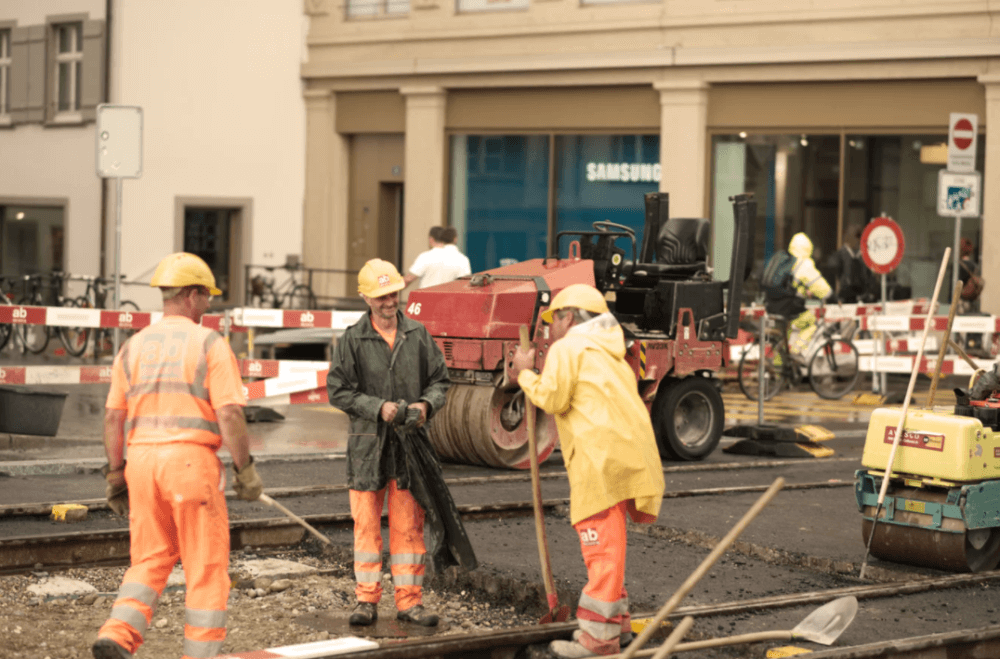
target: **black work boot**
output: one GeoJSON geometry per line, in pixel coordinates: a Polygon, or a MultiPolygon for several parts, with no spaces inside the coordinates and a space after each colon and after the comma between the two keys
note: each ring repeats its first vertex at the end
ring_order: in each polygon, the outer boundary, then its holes
{"type": "Polygon", "coordinates": [[[94,659],[132,659],[133,655],[115,641],[107,638],[100,638],[92,645],[92,652],[94,659]]]}
{"type": "Polygon", "coordinates": [[[349,619],[349,624],[354,625],[361,625],[365,626],[373,624],[378,618],[377,606],[375,603],[363,602],[358,602],[349,619]]]}
{"type": "Polygon", "coordinates": [[[439,623],[439,616],[433,612],[427,611],[420,603],[404,611],[397,612],[397,619],[406,622],[408,622],[427,627],[437,626],[439,623]]]}

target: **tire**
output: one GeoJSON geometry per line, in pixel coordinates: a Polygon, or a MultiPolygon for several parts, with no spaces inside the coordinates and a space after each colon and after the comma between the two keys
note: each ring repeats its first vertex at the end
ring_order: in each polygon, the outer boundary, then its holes
{"type": "MultiPolygon", "coordinates": [[[[40,354],[44,352],[48,345],[50,337],[49,327],[44,325],[30,325],[26,324],[16,327],[14,331],[18,333],[22,345],[29,351],[34,354],[40,354]]],[[[42,300],[23,298],[17,303],[22,306],[45,306],[42,300]]]]}
{"type": "Polygon", "coordinates": [[[317,309],[317,303],[315,295],[307,285],[301,284],[294,287],[289,296],[289,304],[291,309],[313,310],[317,309]]]}
{"type": "Polygon", "coordinates": [[[839,399],[854,389],[860,375],[858,352],[854,344],[843,339],[831,339],[818,348],[809,361],[808,377],[811,388],[823,399],[839,399]]]}
{"type": "MultiPolygon", "coordinates": [[[[60,340],[68,354],[75,357],[81,357],[86,350],[89,335],[89,328],[81,327],[58,327],[58,335],[60,340]]],[[[68,299],[63,302],[63,307],[78,307],[76,300],[68,299]]]]}
{"type": "MultiPolygon", "coordinates": [[[[788,359],[787,355],[781,349],[781,339],[773,333],[767,333],[764,351],[764,400],[770,400],[786,386],[788,379],[788,375],[783,363],[783,359],[788,359]]],[[[759,342],[755,342],[744,351],[740,358],[738,369],[738,380],[741,391],[750,400],[757,401],[760,395],[759,387],[760,383],[759,370],[759,342]]]]}
{"type": "Polygon", "coordinates": [[[661,384],[652,408],[652,420],[659,452],[662,458],[673,460],[692,461],[701,460],[714,451],[721,438],[724,419],[724,407],[722,397],[713,379],[693,375],[679,380],[665,380],[661,384]]]}

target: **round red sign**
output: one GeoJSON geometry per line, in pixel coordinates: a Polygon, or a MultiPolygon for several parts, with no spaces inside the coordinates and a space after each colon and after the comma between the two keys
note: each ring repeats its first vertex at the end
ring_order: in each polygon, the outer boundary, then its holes
{"type": "Polygon", "coordinates": [[[877,274],[888,274],[898,267],[902,259],[905,247],[905,241],[900,227],[895,221],[887,217],[877,217],[866,225],[861,237],[860,248],[862,257],[866,265],[877,274]]]}
{"type": "Polygon", "coordinates": [[[963,150],[968,148],[973,143],[972,134],[973,128],[971,122],[965,118],[957,120],[953,128],[953,142],[956,148],[963,150]]]}

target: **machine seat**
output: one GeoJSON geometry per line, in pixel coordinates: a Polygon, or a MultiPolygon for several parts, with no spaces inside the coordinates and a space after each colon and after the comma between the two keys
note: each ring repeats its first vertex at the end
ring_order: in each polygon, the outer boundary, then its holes
{"type": "Polygon", "coordinates": [[[633,285],[642,286],[653,285],[657,279],[692,279],[707,272],[707,256],[710,227],[708,220],[703,218],[671,218],[664,223],[657,238],[656,263],[640,263],[635,265],[631,272],[633,285]]]}

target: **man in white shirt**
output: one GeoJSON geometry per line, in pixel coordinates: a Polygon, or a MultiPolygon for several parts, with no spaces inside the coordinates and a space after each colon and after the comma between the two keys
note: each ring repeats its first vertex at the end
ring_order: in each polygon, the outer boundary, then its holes
{"type": "Polygon", "coordinates": [[[472,273],[469,259],[459,251],[454,243],[457,237],[457,231],[452,227],[431,227],[428,241],[431,249],[419,254],[404,277],[406,286],[419,279],[418,289],[449,282],[472,273]]]}

